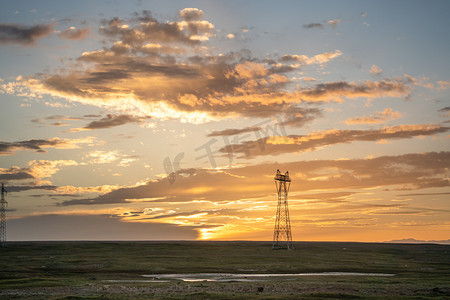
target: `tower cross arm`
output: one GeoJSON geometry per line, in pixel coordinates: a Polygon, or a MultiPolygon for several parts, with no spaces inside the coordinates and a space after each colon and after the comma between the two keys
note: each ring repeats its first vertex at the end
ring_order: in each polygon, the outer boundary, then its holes
{"type": "Polygon", "coordinates": [[[291,181],[291,179],[290,179],[288,171],[283,175],[278,169],[277,172],[277,173],[274,179],[280,181],[292,182],[291,181]]]}

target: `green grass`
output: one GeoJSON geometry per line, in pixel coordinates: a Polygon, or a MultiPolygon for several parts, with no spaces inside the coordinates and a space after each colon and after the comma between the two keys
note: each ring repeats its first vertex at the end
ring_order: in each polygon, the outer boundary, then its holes
{"type": "Polygon", "coordinates": [[[232,299],[270,299],[327,298],[331,299],[386,298],[431,298],[436,299],[450,297],[450,246],[425,244],[418,245],[370,243],[329,243],[309,242],[295,243],[295,251],[271,250],[271,244],[266,242],[41,242],[17,243],[0,248],[0,298],[9,298],[13,295],[23,298],[44,299],[137,299],[155,298],[168,299],[197,299],[201,298],[232,299]],[[105,280],[140,280],[142,275],[170,273],[303,273],[308,272],[340,272],[391,273],[396,275],[392,277],[299,277],[292,280],[277,278],[262,282],[210,282],[194,283],[180,282],[158,283],[110,283],[105,280]],[[258,287],[264,287],[264,292],[258,292],[258,287]]]}

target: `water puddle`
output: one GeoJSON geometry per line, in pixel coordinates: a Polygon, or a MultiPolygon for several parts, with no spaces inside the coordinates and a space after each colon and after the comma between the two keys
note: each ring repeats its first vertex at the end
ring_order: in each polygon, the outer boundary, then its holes
{"type": "Polygon", "coordinates": [[[367,276],[388,277],[393,276],[396,274],[376,273],[369,273],[347,272],[322,272],[318,273],[305,273],[283,274],[245,274],[223,273],[205,273],[183,274],[169,274],[147,275],[141,275],[144,277],[151,278],[154,280],[159,280],[163,279],[170,280],[176,280],[189,282],[202,281],[218,281],[222,282],[231,281],[262,281],[267,280],[274,277],[283,278],[287,279],[292,278],[304,276],[367,276]]]}
{"type": "Polygon", "coordinates": [[[103,280],[103,282],[116,283],[156,283],[169,282],[169,280],[159,280],[154,279],[150,280],[103,280]]]}

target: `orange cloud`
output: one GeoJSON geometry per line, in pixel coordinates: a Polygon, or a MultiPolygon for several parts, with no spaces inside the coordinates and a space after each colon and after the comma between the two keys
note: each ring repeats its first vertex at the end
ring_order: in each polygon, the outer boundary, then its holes
{"type": "Polygon", "coordinates": [[[161,240],[192,240],[198,238],[198,233],[191,227],[168,224],[156,223],[143,223],[123,222],[118,218],[114,218],[109,215],[101,214],[97,215],[91,214],[76,214],[71,215],[55,213],[35,216],[26,216],[10,220],[11,226],[8,231],[11,236],[20,241],[47,240],[59,240],[63,237],[69,240],[92,240],[96,241],[103,240],[146,240],[150,239],[161,240]]]}
{"type": "Polygon", "coordinates": [[[293,62],[298,63],[304,65],[320,64],[324,64],[335,58],[336,58],[342,55],[342,52],[338,50],[334,51],[316,55],[312,57],[309,57],[305,55],[286,55],[282,56],[280,61],[283,62],[293,62]]]}
{"type": "Polygon", "coordinates": [[[432,89],[434,88],[434,84],[428,81],[430,80],[427,77],[417,78],[407,74],[404,74],[405,77],[409,82],[415,86],[420,86],[425,88],[432,89]]]}
{"type": "Polygon", "coordinates": [[[92,193],[103,194],[111,192],[121,187],[118,185],[102,185],[100,186],[84,187],[66,186],[62,186],[56,187],[55,192],[62,194],[79,194],[92,193]]]}
{"type": "MultiPolygon", "coordinates": [[[[450,152],[410,154],[396,156],[387,156],[367,159],[345,160],[305,161],[278,164],[265,164],[231,169],[226,172],[219,170],[210,170],[196,169],[182,170],[172,174],[172,185],[167,178],[150,181],[143,185],[127,188],[121,188],[93,199],[76,199],[63,202],[63,205],[126,203],[134,199],[142,199],[157,203],[171,202],[178,203],[200,200],[225,203],[245,199],[254,199],[263,198],[274,193],[272,185],[261,184],[272,180],[274,171],[278,168],[289,170],[295,176],[297,184],[292,188],[291,193],[312,190],[325,190],[334,191],[349,188],[371,188],[383,186],[398,186],[416,189],[434,186],[436,187],[449,186],[449,181],[445,178],[446,170],[450,163],[450,152]],[[330,169],[335,170],[330,175],[330,169]],[[442,162],[435,165],[435,161],[442,162]]],[[[350,194],[341,194],[337,196],[345,196],[350,194]]]]}
{"type": "Polygon", "coordinates": [[[305,135],[274,136],[262,138],[256,141],[246,141],[242,143],[229,145],[219,149],[223,154],[244,155],[248,158],[265,155],[277,155],[287,153],[299,153],[307,151],[312,151],[320,147],[343,143],[350,143],[360,141],[377,141],[409,138],[434,135],[441,133],[447,132],[450,128],[438,125],[428,124],[423,125],[404,125],[384,127],[380,129],[366,130],[333,130],[321,131],[305,135]]]}
{"type": "Polygon", "coordinates": [[[331,20],[327,21],[327,23],[330,27],[334,28],[342,21],[338,19],[333,19],[335,20],[331,20]]]}
{"type": "Polygon", "coordinates": [[[27,169],[32,176],[37,179],[46,178],[50,177],[61,169],[58,168],[65,166],[75,166],[79,164],[72,160],[56,160],[52,161],[46,160],[33,160],[28,163],[29,167],[27,169]]]}
{"type": "Polygon", "coordinates": [[[134,162],[137,160],[136,156],[131,156],[122,154],[118,151],[107,151],[98,150],[90,152],[86,155],[87,160],[88,158],[89,160],[89,164],[106,164],[110,163],[117,162],[117,166],[126,167],[130,165],[130,163],[134,162]]]}
{"type": "Polygon", "coordinates": [[[292,73],[305,65],[323,65],[341,56],[342,52],[338,50],[309,56],[299,54],[282,56],[278,59],[252,57],[251,53],[244,51],[216,55],[208,48],[207,40],[213,36],[214,25],[203,18],[204,12],[194,7],[179,11],[181,21],[161,22],[146,11],[129,19],[114,18],[102,21],[100,32],[105,38],[106,48],[82,53],[78,58],[79,65],[69,67],[63,72],[43,74],[35,78],[19,78],[15,83],[1,83],[1,89],[6,93],[38,98],[47,95],[71,101],[113,109],[121,113],[126,112],[141,117],[145,116],[160,119],[174,118],[193,123],[201,123],[215,119],[240,116],[260,118],[283,116],[289,119],[285,125],[301,126],[319,116],[321,111],[316,107],[310,107],[311,102],[322,103],[354,98],[399,97],[407,96],[411,89],[402,79],[358,82],[327,82],[308,87],[295,88],[292,73]]]}
{"type": "Polygon", "coordinates": [[[359,124],[379,124],[389,120],[393,120],[401,117],[401,115],[398,111],[394,111],[394,110],[390,108],[386,108],[385,110],[381,112],[377,112],[374,114],[370,116],[366,116],[362,117],[352,118],[345,121],[343,123],[350,125],[359,124]]]}
{"type": "Polygon", "coordinates": [[[304,101],[321,102],[329,102],[333,101],[342,102],[344,98],[352,99],[355,98],[361,98],[394,97],[405,97],[409,95],[411,89],[402,79],[398,78],[394,80],[390,79],[386,79],[379,81],[367,81],[360,83],[350,82],[333,82],[318,84],[311,88],[303,88],[298,91],[298,96],[304,101]]]}
{"type": "Polygon", "coordinates": [[[448,90],[446,89],[450,88],[450,82],[448,81],[438,81],[439,89],[444,90],[448,90]]]}
{"type": "Polygon", "coordinates": [[[8,142],[0,141],[0,155],[11,155],[15,153],[12,151],[23,150],[33,150],[36,152],[47,152],[42,148],[68,149],[72,149],[79,148],[81,144],[92,144],[95,138],[93,137],[89,137],[77,139],[63,139],[55,137],[51,139],[34,139],[22,141],[12,142],[8,142]]]}
{"type": "Polygon", "coordinates": [[[195,8],[183,8],[179,13],[181,19],[185,21],[192,21],[199,20],[203,17],[204,13],[201,9],[195,8]]]}
{"type": "Polygon", "coordinates": [[[70,40],[80,40],[86,38],[90,31],[90,30],[91,29],[87,28],[78,29],[74,27],[71,27],[63,31],[59,34],[59,37],[70,40]]]}
{"type": "Polygon", "coordinates": [[[377,66],[376,65],[372,65],[371,70],[370,68],[369,73],[376,75],[380,75],[381,74],[383,70],[381,69],[377,66]]]}
{"type": "Polygon", "coordinates": [[[325,227],[332,229],[338,227],[348,230],[370,226],[383,226],[385,230],[389,229],[390,216],[416,215],[434,217],[449,214],[438,206],[430,208],[412,206],[407,202],[390,202],[391,196],[389,190],[414,190],[432,187],[436,189],[450,186],[446,173],[450,163],[450,152],[428,153],[387,156],[366,159],[301,161],[284,163],[271,163],[235,168],[224,171],[218,170],[183,170],[173,174],[175,180],[172,185],[167,178],[150,181],[142,185],[120,188],[94,198],[69,200],[61,203],[62,206],[83,205],[105,205],[118,204],[131,207],[139,204],[142,209],[121,210],[116,216],[127,222],[161,222],[196,228],[200,239],[235,239],[258,235],[270,237],[273,229],[273,218],[276,208],[276,198],[273,182],[274,171],[278,168],[290,171],[293,182],[291,186],[289,202],[294,231],[325,227]]]}
{"type": "Polygon", "coordinates": [[[18,191],[31,190],[33,189],[50,190],[54,191],[57,187],[52,185],[50,180],[53,175],[59,171],[61,167],[76,166],[79,164],[72,160],[34,160],[28,162],[28,166],[23,168],[15,166],[8,169],[0,168],[0,179],[8,181],[9,189],[10,192],[18,191]]]}
{"type": "Polygon", "coordinates": [[[121,115],[107,114],[106,117],[102,118],[99,120],[92,121],[84,127],[80,128],[71,129],[70,132],[75,132],[83,130],[90,130],[110,128],[130,123],[141,123],[151,117],[137,117],[130,115],[121,115]]]}

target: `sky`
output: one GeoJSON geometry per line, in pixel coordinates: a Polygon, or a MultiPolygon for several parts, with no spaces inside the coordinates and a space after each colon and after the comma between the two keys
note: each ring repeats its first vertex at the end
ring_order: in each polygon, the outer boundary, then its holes
{"type": "Polygon", "coordinates": [[[0,178],[7,190],[7,240],[272,240],[277,200],[274,178],[277,170],[289,173],[292,180],[288,197],[293,240],[377,242],[406,239],[429,240],[450,240],[450,139],[450,39],[450,1],[216,1],[3,1],[0,13],[0,90],[1,116],[0,147],[0,178]]]}

